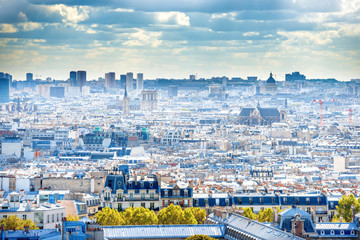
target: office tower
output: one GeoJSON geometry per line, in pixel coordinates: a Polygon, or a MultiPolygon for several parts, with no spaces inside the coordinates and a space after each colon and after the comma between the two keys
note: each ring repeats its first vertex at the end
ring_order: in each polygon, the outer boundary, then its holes
{"type": "Polygon", "coordinates": [[[189,75],[190,82],[191,81],[196,80],[196,76],[194,75],[189,75]]]}
{"type": "Polygon", "coordinates": [[[125,88],[126,84],[126,75],[124,74],[125,75],[120,75],[120,84],[121,88],[125,89],[126,87],[125,88]]]}
{"type": "Polygon", "coordinates": [[[50,87],[50,97],[64,98],[65,94],[65,87],[50,87]]]}
{"type": "Polygon", "coordinates": [[[0,78],[0,103],[8,103],[9,101],[9,94],[10,84],[10,80],[7,78],[0,78]]]}
{"type": "Polygon", "coordinates": [[[132,92],[133,90],[133,74],[132,72],[128,72],[126,75],[126,89],[128,93],[132,92]]]}
{"type": "Polygon", "coordinates": [[[77,80],[76,75],[77,75],[76,71],[71,71],[70,74],[69,82],[70,86],[77,86],[77,80]]]}
{"type": "Polygon", "coordinates": [[[174,85],[170,85],[168,88],[168,96],[171,97],[177,97],[178,95],[178,86],[174,85]]]}
{"type": "Polygon", "coordinates": [[[137,76],[136,85],[136,89],[142,91],[143,89],[143,73],[138,73],[137,76]]]}
{"type": "Polygon", "coordinates": [[[288,82],[296,81],[297,80],[304,81],[306,80],[306,76],[301,74],[298,72],[292,72],[292,74],[286,74],[285,77],[285,81],[288,82]]]}
{"type": "Polygon", "coordinates": [[[87,85],[86,84],[86,71],[80,70],[78,71],[77,72],[76,78],[77,86],[81,87],[80,88],[81,93],[82,91],[83,86],[87,85]]]}
{"type": "Polygon", "coordinates": [[[31,73],[26,73],[26,81],[28,82],[32,82],[33,80],[33,74],[31,73]]]}
{"type": "Polygon", "coordinates": [[[5,74],[2,72],[0,72],[0,78],[5,78],[5,74]]]}
{"type": "Polygon", "coordinates": [[[110,73],[106,73],[105,76],[105,87],[108,88],[115,88],[115,72],[108,72],[110,73]]]}

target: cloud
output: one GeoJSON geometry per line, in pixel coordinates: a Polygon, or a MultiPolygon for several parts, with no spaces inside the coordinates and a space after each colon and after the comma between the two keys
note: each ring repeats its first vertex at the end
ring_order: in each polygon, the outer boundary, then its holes
{"type": "Polygon", "coordinates": [[[0,24],[0,33],[14,33],[18,31],[18,30],[14,25],[10,24],[0,24]]]}
{"type": "Polygon", "coordinates": [[[160,13],[156,13],[156,18],[158,22],[162,23],[171,24],[175,24],[181,26],[190,26],[190,18],[185,13],[179,12],[158,12],[160,13]]]}
{"type": "Polygon", "coordinates": [[[43,25],[41,23],[33,22],[23,22],[25,23],[21,23],[17,25],[20,26],[23,31],[31,31],[37,29],[43,29],[43,25]]]}
{"type": "Polygon", "coordinates": [[[162,42],[162,40],[159,40],[159,38],[162,34],[159,32],[151,32],[145,31],[141,29],[137,29],[137,32],[128,34],[128,40],[124,42],[124,45],[129,46],[150,46],[154,48],[159,47],[162,42]]]}
{"type": "Polygon", "coordinates": [[[74,6],[70,7],[63,4],[55,4],[57,5],[52,5],[47,7],[49,12],[55,12],[60,14],[63,18],[63,22],[67,22],[76,23],[81,22],[89,18],[89,8],[85,6],[74,6]]]}
{"type": "Polygon", "coordinates": [[[324,31],[315,33],[301,31],[295,32],[278,32],[277,34],[281,36],[283,36],[287,38],[288,39],[283,42],[285,43],[299,46],[316,44],[317,45],[326,45],[332,43],[333,38],[339,38],[340,36],[339,32],[337,31],[332,30],[328,31],[324,31]]]}
{"type": "Polygon", "coordinates": [[[257,32],[246,32],[242,34],[244,35],[243,36],[247,37],[252,36],[257,36],[261,34],[257,32]]]}

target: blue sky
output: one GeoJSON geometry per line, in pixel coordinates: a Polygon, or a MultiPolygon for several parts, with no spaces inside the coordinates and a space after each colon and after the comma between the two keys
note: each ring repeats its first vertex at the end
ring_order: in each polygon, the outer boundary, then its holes
{"type": "Polygon", "coordinates": [[[283,74],[298,70],[309,78],[335,78],[346,81],[352,78],[360,78],[360,0],[121,0],[0,0],[0,71],[12,73],[15,79],[25,79],[25,72],[33,72],[35,76],[50,77],[57,79],[68,79],[69,71],[83,69],[88,71],[88,79],[95,79],[113,70],[117,75],[129,72],[144,72],[144,78],[168,77],[183,78],[195,73],[199,77],[223,76],[234,77],[257,76],[265,80],[271,70],[279,81],[285,78],[283,74]]]}

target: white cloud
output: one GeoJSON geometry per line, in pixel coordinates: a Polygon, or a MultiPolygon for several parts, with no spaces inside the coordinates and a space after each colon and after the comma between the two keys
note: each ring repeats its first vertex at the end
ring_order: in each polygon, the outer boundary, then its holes
{"type": "Polygon", "coordinates": [[[190,18],[185,13],[181,12],[160,12],[156,13],[156,18],[159,23],[166,23],[170,24],[174,23],[180,26],[190,26],[190,18]]]}
{"type": "Polygon", "coordinates": [[[293,32],[278,32],[277,34],[281,36],[287,37],[287,40],[284,41],[285,44],[296,45],[310,45],[314,44],[319,45],[325,45],[331,43],[333,38],[339,38],[340,36],[339,31],[331,30],[328,31],[314,32],[297,31],[293,32]]]}
{"type": "Polygon", "coordinates": [[[63,18],[63,22],[67,22],[76,23],[83,21],[89,18],[89,7],[83,6],[76,6],[72,7],[61,4],[55,4],[57,5],[53,5],[46,7],[48,8],[50,12],[56,12],[60,14],[63,18]]]}
{"type": "Polygon", "coordinates": [[[159,46],[162,42],[162,40],[159,40],[159,37],[163,34],[160,32],[151,32],[145,31],[141,29],[137,29],[137,32],[128,34],[128,40],[124,42],[124,45],[131,46],[150,46],[155,48],[159,46]]]}
{"type": "Polygon", "coordinates": [[[253,36],[257,36],[261,34],[258,32],[246,32],[242,34],[244,35],[242,36],[248,37],[253,36]]]}
{"type": "Polygon", "coordinates": [[[0,33],[14,33],[18,31],[18,30],[14,25],[10,24],[0,24],[0,33]]]}
{"type": "Polygon", "coordinates": [[[17,25],[21,27],[23,31],[31,31],[37,29],[43,29],[43,27],[41,23],[33,22],[23,22],[25,23],[21,23],[17,25]]]}
{"type": "Polygon", "coordinates": [[[133,11],[135,10],[131,9],[117,8],[109,11],[120,12],[135,12],[133,11]]]}
{"type": "Polygon", "coordinates": [[[223,18],[227,18],[233,20],[234,20],[237,14],[238,13],[232,12],[228,12],[230,13],[220,13],[212,14],[211,17],[210,21],[214,19],[223,18]]]}

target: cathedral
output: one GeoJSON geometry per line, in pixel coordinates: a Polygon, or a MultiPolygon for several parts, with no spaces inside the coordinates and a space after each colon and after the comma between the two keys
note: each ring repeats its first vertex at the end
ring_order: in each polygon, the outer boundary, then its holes
{"type": "Polygon", "coordinates": [[[270,125],[275,122],[280,122],[285,120],[286,118],[286,111],[282,110],[280,111],[276,108],[261,108],[259,103],[256,108],[243,108],[240,113],[239,118],[239,123],[243,125],[260,125],[264,126],[266,125],[270,125]]]}

